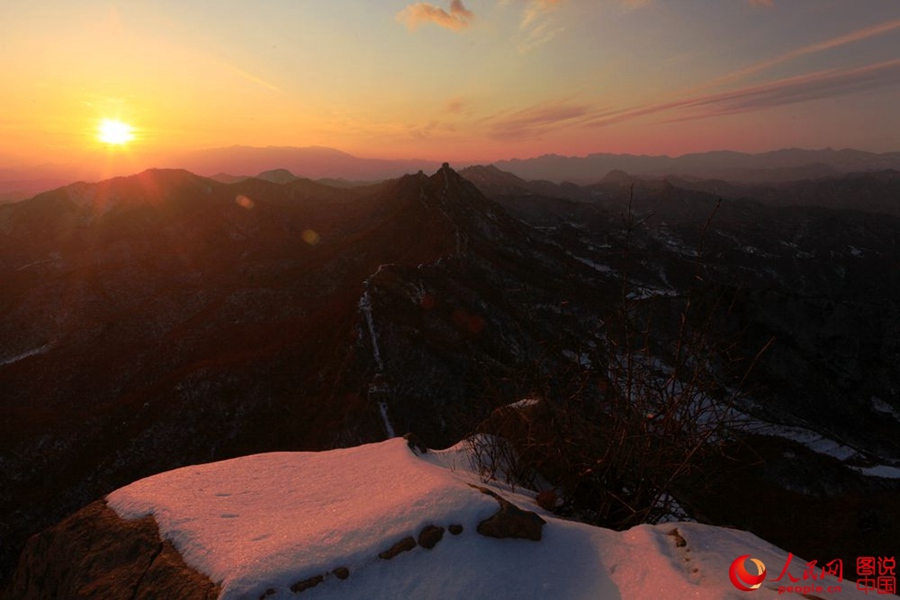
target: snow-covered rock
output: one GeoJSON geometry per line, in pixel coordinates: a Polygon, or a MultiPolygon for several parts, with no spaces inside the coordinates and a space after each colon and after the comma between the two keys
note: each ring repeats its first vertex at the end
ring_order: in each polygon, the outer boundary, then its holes
{"type": "Polygon", "coordinates": [[[125,520],[154,517],[164,538],[180,551],[186,563],[221,586],[221,598],[295,598],[300,592],[306,598],[739,598],[745,595],[730,582],[729,569],[738,557],[749,555],[765,564],[767,576],[755,598],[777,597],[781,585],[802,586],[804,593],[828,596],[828,587],[841,586],[840,598],[864,597],[851,580],[803,579],[806,562],[746,532],[691,523],[639,526],[622,533],[557,518],[539,508],[528,491],[513,493],[499,485],[484,484],[472,473],[466,442],[444,451],[419,453],[400,438],[370,445],[318,453],[268,453],[183,468],[143,479],[109,494],[106,502],[125,520]],[[521,509],[540,514],[544,522],[541,540],[497,539],[478,534],[478,525],[498,512],[497,497],[521,509]],[[789,574],[775,580],[790,559],[789,574]]]}

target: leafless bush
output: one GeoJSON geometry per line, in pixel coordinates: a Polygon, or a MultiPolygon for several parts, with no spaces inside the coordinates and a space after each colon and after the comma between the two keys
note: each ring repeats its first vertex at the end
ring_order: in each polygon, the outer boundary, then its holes
{"type": "MultiPolygon", "coordinates": [[[[482,434],[473,441],[474,462],[483,476],[539,490],[551,487],[563,500],[561,511],[586,521],[618,529],[685,515],[677,503],[678,485],[705,468],[733,434],[738,416],[734,409],[743,381],[758,356],[741,360],[736,341],[721,334],[730,307],[723,294],[697,287],[702,278],[702,240],[690,289],[677,300],[677,308],[659,309],[654,300],[638,299],[626,270],[621,273],[621,298],[606,322],[606,347],[591,359],[595,368],[582,370],[566,389],[548,385],[531,401],[497,409],[481,427],[482,434]]],[[[628,259],[632,233],[640,226],[630,206],[625,218],[625,255],[628,259]]]]}

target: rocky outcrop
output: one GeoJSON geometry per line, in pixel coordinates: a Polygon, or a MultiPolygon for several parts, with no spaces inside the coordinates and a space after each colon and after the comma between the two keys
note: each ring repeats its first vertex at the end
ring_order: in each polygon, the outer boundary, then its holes
{"type": "Polygon", "coordinates": [[[477,528],[478,533],[487,537],[502,538],[517,538],[538,541],[542,540],[542,527],[547,522],[535,513],[521,509],[487,488],[476,486],[472,486],[483,493],[495,498],[500,505],[500,510],[489,518],[480,522],[477,528]]]}
{"type": "Polygon", "coordinates": [[[390,548],[380,553],[379,552],[379,557],[386,560],[390,560],[403,552],[410,551],[416,547],[416,542],[414,538],[410,536],[408,536],[399,541],[390,548]]]}
{"type": "Polygon", "coordinates": [[[126,598],[133,599],[174,598],[196,600],[209,600],[219,597],[219,587],[204,576],[187,566],[172,544],[161,539],[153,517],[130,521],[123,520],[102,501],[96,501],[74,514],[51,529],[30,538],[21,557],[10,586],[1,596],[5,599],[88,598],[111,599],[126,598]]]}

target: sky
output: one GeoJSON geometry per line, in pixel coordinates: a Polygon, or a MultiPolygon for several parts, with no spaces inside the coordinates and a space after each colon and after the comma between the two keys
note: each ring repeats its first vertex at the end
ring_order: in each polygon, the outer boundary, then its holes
{"type": "Polygon", "coordinates": [[[228,146],[329,146],[358,156],[483,162],[553,153],[577,157],[596,152],[676,155],[722,149],[756,152],[784,148],[855,148],[878,152],[900,149],[900,0],[451,0],[268,0],[259,3],[234,0],[78,0],[5,0],[0,6],[0,168],[39,163],[89,164],[115,151],[152,165],[185,151],[228,146]],[[133,127],[135,139],[116,148],[97,139],[99,122],[112,117],[133,127]]]}

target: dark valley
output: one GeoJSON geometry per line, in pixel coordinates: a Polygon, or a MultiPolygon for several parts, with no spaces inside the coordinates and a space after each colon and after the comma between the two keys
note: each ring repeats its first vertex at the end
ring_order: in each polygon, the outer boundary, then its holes
{"type": "Polygon", "coordinates": [[[588,185],[526,180],[492,166],[454,170],[446,164],[435,172],[412,174],[375,184],[329,185],[281,172],[226,183],[179,170],[155,170],[96,183],[77,183],[0,207],[0,538],[0,574],[8,581],[27,538],[94,500],[135,479],[186,465],[275,450],[319,450],[357,445],[411,432],[428,447],[444,447],[490,425],[491,414],[525,398],[583,396],[600,403],[617,355],[610,343],[624,306],[648,332],[643,341],[657,361],[648,371],[666,381],[668,348],[675,341],[686,302],[699,306],[706,333],[722,342],[710,356],[710,396],[727,401],[733,425],[710,477],[693,473],[674,493],[686,515],[699,521],[742,528],[804,556],[826,558],[893,553],[900,530],[900,175],[890,169],[773,183],[601,173],[588,185]]]}

